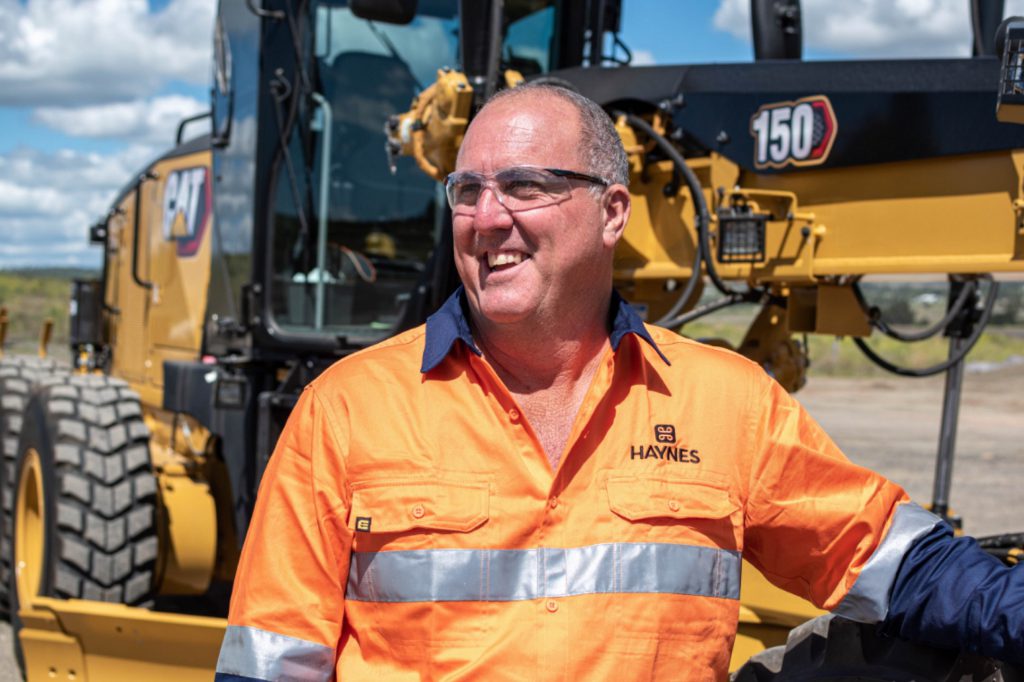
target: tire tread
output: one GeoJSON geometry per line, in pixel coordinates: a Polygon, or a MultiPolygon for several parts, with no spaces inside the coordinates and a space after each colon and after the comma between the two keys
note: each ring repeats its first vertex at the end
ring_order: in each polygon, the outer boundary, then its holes
{"type": "Polygon", "coordinates": [[[57,523],[61,561],[55,572],[54,588],[58,597],[93,599],[139,606],[152,606],[153,580],[157,556],[156,500],[157,488],[148,451],[149,431],[144,422],[138,397],[123,381],[104,376],[78,375],[70,378],[66,385],[56,385],[48,389],[50,398],[65,397],[74,409],[72,413],[58,419],[57,485],[62,494],[57,523]]]}
{"type": "Polygon", "coordinates": [[[29,356],[7,356],[0,359],[0,439],[2,454],[0,458],[0,612],[9,612],[10,557],[14,484],[13,479],[20,435],[23,425],[23,412],[34,390],[44,384],[53,386],[57,394],[51,393],[52,399],[60,398],[60,388],[67,375],[65,366],[56,360],[29,356]]]}

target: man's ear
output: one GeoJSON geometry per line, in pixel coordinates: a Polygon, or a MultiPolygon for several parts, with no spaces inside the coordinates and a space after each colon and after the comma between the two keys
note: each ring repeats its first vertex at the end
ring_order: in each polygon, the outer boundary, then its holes
{"type": "Polygon", "coordinates": [[[606,246],[613,248],[622,236],[631,212],[631,197],[626,186],[619,184],[613,184],[607,188],[603,196],[602,204],[604,216],[604,227],[603,234],[606,246]]]}

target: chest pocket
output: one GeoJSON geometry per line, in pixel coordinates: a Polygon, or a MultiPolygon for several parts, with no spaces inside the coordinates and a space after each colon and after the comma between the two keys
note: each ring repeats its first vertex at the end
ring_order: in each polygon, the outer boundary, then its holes
{"type": "Polygon", "coordinates": [[[608,505],[613,514],[632,523],[630,530],[636,541],[653,541],[707,544],[726,549],[740,549],[742,534],[742,515],[740,505],[733,500],[724,481],[639,474],[613,474],[607,478],[608,505]]]}
{"type": "Polygon", "coordinates": [[[394,540],[396,535],[424,535],[416,531],[459,533],[467,533],[485,524],[489,518],[490,489],[487,480],[418,479],[354,482],[352,488],[352,503],[348,520],[348,528],[355,532],[355,550],[373,550],[377,541],[394,540]]]}

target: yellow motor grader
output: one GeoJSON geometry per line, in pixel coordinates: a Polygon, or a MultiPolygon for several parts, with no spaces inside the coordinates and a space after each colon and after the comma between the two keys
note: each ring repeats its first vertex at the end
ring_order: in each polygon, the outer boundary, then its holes
{"type": "MultiPolygon", "coordinates": [[[[300,388],[336,359],[424,321],[455,287],[449,212],[441,188],[469,119],[492,92],[523,80],[546,79],[578,90],[608,108],[629,153],[634,211],[616,260],[616,285],[649,321],[674,328],[735,302],[756,302],[762,308],[737,350],[758,361],[791,391],[803,385],[807,361],[800,334],[852,336],[872,359],[901,374],[947,373],[947,397],[933,509],[948,514],[949,476],[963,359],[985,327],[998,289],[992,274],[1024,271],[1024,127],[1023,23],[1008,21],[996,46],[1002,3],[974,2],[975,57],[959,59],[801,62],[800,9],[796,0],[751,0],[756,59],[753,63],[633,67],[618,32],[623,0],[220,0],[216,21],[209,135],[180,144],[131,179],[89,236],[104,252],[101,278],[76,282],[72,298],[72,366],[7,357],[0,360],[0,408],[3,593],[15,631],[18,659],[28,680],[209,680],[217,658],[234,571],[262,473],[300,388]],[[932,328],[913,333],[891,326],[865,298],[858,283],[865,275],[946,274],[951,280],[947,315],[932,328]],[[931,368],[900,368],[877,354],[866,339],[875,331],[906,340],[946,333],[950,346],[949,360],[931,368]],[[698,305],[705,281],[721,293],[717,302],[698,305]]],[[[734,669],[819,612],[745,567],[734,669]]],[[[999,665],[948,652],[911,651],[898,660],[889,646],[858,646],[861,679],[891,679],[898,668],[924,679],[951,679],[952,670],[999,671],[999,665]]],[[[802,630],[796,643],[808,650],[812,639],[869,641],[870,632],[829,623],[802,630]]],[[[772,679],[776,665],[761,659],[742,669],[746,679],[772,679]]],[[[1020,536],[990,540],[993,550],[1012,557],[1020,536]]]]}

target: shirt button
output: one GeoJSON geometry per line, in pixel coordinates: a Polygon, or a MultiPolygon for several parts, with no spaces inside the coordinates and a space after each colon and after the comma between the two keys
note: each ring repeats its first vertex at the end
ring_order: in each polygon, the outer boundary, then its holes
{"type": "Polygon", "coordinates": [[[416,505],[411,508],[411,513],[413,517],[418,519],[423,517],[425,514],[425,510],[423,506],[419,504],[416,505]]]}
{"type": "Polygon", "coordinates": [[[556,612],[558,609],[558,603],[554,600],[547,600],[545,606],[548,611],[552,613],[556,612]]]}
{"type": "Polygon", "coordinates": [[[518,420],[520,416],[519,410],[513,408],[508,411],[508,415],[511,420],[514,421],[518,420]]]}
{"type": "Polygon", "coordinates": [[[670,510],[674,512],[679,510],[680,506],[678,502],[674,500],[672,500],[668,502],[668,506],[670,510]]]}
{"type": "Polygon", "coordinates": [[[559,501],[557,497],[552,497],[549,502],[549,506],[552,510],[553,509],[557,508],[559,504],[559,501]]]}

